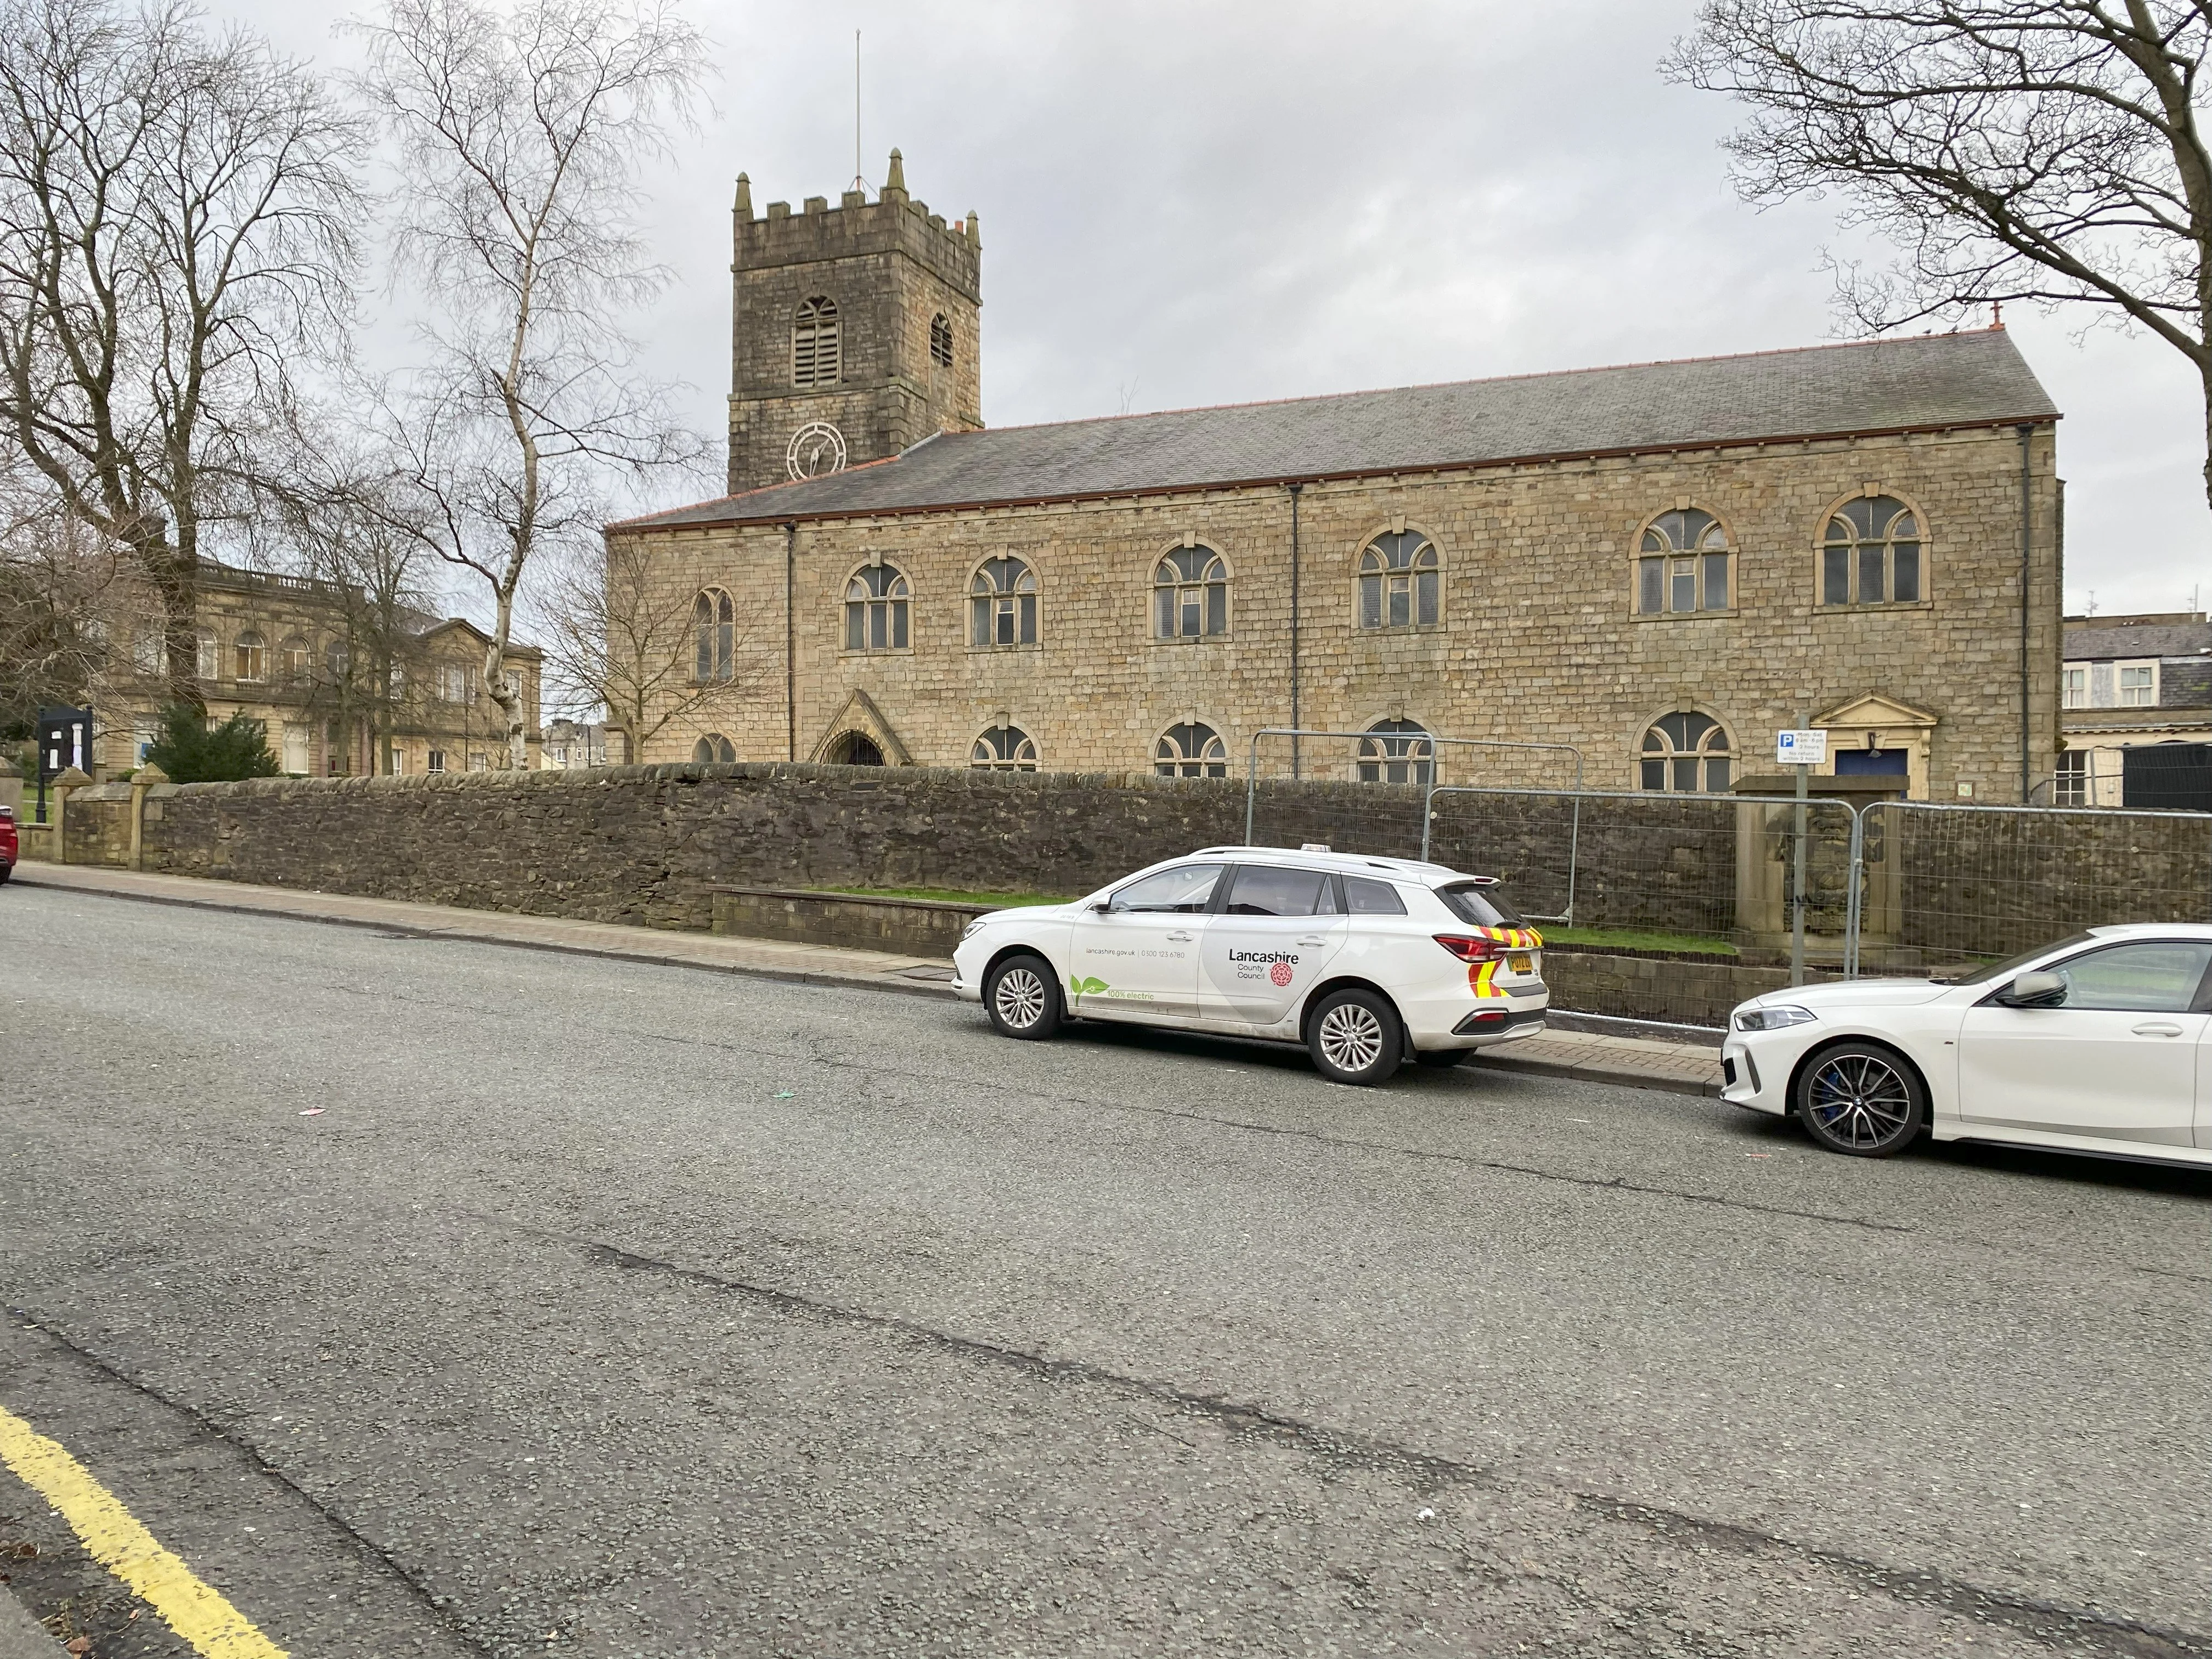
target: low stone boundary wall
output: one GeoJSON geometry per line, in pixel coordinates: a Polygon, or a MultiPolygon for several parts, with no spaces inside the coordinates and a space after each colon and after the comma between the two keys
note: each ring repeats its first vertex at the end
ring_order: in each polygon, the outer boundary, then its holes
{"type": "Polygon", "coordinates": [[[949,959],[969,921],[998,908],[994,906],[792,890],[726,887],[714,889],[712,896],[712,931],[717,933],[949,959]]]}
{"type": "MultiPolygon", "coordinates": [[[[1787,967],[1749,965],[1724,959],[1701,960],[1608,954],[1547,946],[1543,953],[1543,974],[1554,1006],[1562,1010],[1680,1024],[1723,1027],[1729,1010],[1751,998],[1788,987],[1791,980],[1787,967]]],[[[1841,978],[1839,974],[1808,969],[1806,980],[1815,982],[1841,978]]]]}

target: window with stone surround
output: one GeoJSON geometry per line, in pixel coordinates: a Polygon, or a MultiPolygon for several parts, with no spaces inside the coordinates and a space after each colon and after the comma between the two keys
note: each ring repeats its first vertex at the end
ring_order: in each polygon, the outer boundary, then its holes
{"type": "Polygon", "coordinates": [[[234,647],[235,678],[241,682],[259,682],[266,679],[267,652],[264,637],[257,631],[249,630],[238,636],[234,647]]]}
{"type": "Polygon", "coordinates": [[[835,303],[826,296],[816,295],[803,301],[798,309],[792,336],[792,377],[794,386],[804,387],[836,385],[841,372],[841,344],[839,315],[835,303]]]}
{"type": "Polygon", "coordinates": [[[733,763],[737,758],[733,744],[726,736],[714,732],[702,736],[696,742],[692,758],[696,763],[733,763]]]}
{"type": "Polygon", "coordinates": [[[977,738],[971,750],[971,769],[1011,771],[1036,771],[1038,753],[1031,738],[1021,729],[1006,725],[988,729],[977,738]]]}
{"type": "Polygon", "coordinates": [[[932,319],[929,332],[930,354],[933,361],[941,366],[950,368],[953,362],[953,338],[951,326],[946,316],[940,313],[932,319]]]}
{"type": "Polygon", "coordinates": [[[1030,646],[1038,642],[1037,581],[1034,572],[1023,560],[1009,556],[988,561],[977,569],[971,583],[971,645],[981,647],[1030,646]]]}
{"type": "Polygon", "coordinates": [[[305,680],[309,672],[310,653],[307,641],[301,635],[293,635],[287,637],[277,648],[277,666],[279,673],[287,683],[296,684],[305,680]]]}
{"type": "Polygon", "coordinates": [[[1433,626],[1441,620],[1441,575],[1438,555],[1432,543],[1416,531],[1404,530],[1386,532],[1371,542],[1361,554],[1358,579],[1360,628],[1375,629],[1433,626]]]}
{"type": "Polygon", "coordinates": [[[212,681],[220,676],[220,653],[217,639],[212,633],[202,632],[197,637],[196,673],[200,679],[212,681]]]}
{"type": "Polygon", "coordinates": [[[1644,738],[1639,763],[1641,787],[1648,791],[1725,793],[1731,781],[1735,756],[1733,743],[1726,728],[1711,716],[1694,711],[1680,711],[1664,715],[1652,724],[1644,738]]]}
{"type": "Polygon", "coordinates": [[[1732,559],[1725,529],[1711,514],[1693,507],[1683,507],[1662,514],[1647,525],[1640,536],[1637,562],[1636,613],[1642,617],[1686,615],[1729,610],[1733,599],[1732,559]]]}
{"type": "Polygon", "coordinates": [[[734,605],[726,591],[710,587],[698,593],[694,605],[695,652],[694,680],[698,683],[722,683],[734,678],[734,605]]]}
{"type": "Polygon", "coordinates": [[[1358,741],[1356,766],[1360,781],[1407,784],[1426,788],[1432,774],[1434,744],[1427,730],[1417,723],[1402,718],[1376,721],[1358,741]]]}
{"type": "Polygon", "coordinates": [[[1154,580],[1156,637],[1162,640],[1194,640],[1226,635],[1228,619],[1227,573],[1224,562],[1214,550],[1196,543],[1170,550],[1157,565],[1154,580]]]}
{"type": "Polygon", "coordinates": [[[845,599],[846,628],[845,648],[849,651],[900,651],[909,647],[909,586],[902,573],[892,565],[884,563],[863,567],[848,580],[845,599]]]}
{"type": "Polygon", "coordinates": [[[1877,494],[1854,498],[1838,508],[1827,523],[1821,550],[1820,605],[1826,608],[1920,602],[1927,591],[1922,530],[1916,514],[1900,500],[1877,494]]]}
{"type": "Polygon", "coordinates": [[[1225,777],[1228,772],[1224,744],[1214,728],[1201,722],[1186,721],[1172,727],[1160,738],[1156,747],[1155,773],[1161,777],[1225,777]]]}

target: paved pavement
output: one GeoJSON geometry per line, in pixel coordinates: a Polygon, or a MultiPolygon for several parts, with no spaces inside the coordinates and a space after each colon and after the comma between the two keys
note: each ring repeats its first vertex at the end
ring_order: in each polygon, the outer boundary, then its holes
{"type": "MultiPolygon", "coordinates": [[[[294,916],[447,939],[464,939],[812,984],[861,987],[949,999],[950,969],[942,960],[784,942],[723,937],[93,867],[20,865],[15,880],[115,896],[250,914],[294,916]]],[[[1491,1050],[1480,1064],[1534,1073],[1717,1096],[1722,1084],[1717,1047],[1586,1031],[1555,1030],[1491,1050]]]]}
{"type": "MultiPolygon", "coordinates": [[[[1175,1036],[1094,1030],[1017,1048],[948,1001],[16,886],[0,891],[0,1044],[11,1087],[0,1117],[0,1405],[64,1445],[166,1546],[293,1655],[2207,1654],[2208,1181],[2192,1173],[1954,1147],[1874,1164],[1818,1155],[1792,1130],[1700,1097],[1467,1067],[1358,1091],[1323,1084],[1295,1053],[1175,1036]]],[[[81,1555],[58,1517],[0,1470],[0,1561],[19,1600],[94,1633],[95,1659],[188,1652],[81,1555]]]]}

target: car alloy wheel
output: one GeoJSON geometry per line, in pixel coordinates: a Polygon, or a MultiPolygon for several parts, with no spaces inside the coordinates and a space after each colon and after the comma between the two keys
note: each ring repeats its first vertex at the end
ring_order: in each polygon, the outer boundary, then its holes
{"type": "Polygon", "coordinates": [[[1848,1043],[1833,1047],[1815,1055],[1801,1079],[1798,1091],[1799,1115],[1813,1136],[1828,1149],[1856,1156],[1882,1157],[1900,1151],[1917,1135],[1925,1116],[1924,1094],[1917,1077],[1899,1056],[1871,1043],[1848,1043]]]}
{"type": "Polygon", "coordinates": [[[1051,969],[1041,957],[1024,954],[1007,959],[993,970],[986,988],[986,1004],[994,1027],[1004,1035],[1018,1038],[1039,1038],[1053,1035],[1060,1023],[1057,985],[1051,969]]]}
{"type": "Polygon", "coordinates": [[[1335,1081],[1358,1085],[1379,1083],[1395,1072],[1402,1057],[1403,1036],[1396,1015],[1388,1002],[1371,992],[1354,989],[1337,993],[1328,998],[1314,1013],[1308,1045],[1318,1069],[1335,1081]]]}

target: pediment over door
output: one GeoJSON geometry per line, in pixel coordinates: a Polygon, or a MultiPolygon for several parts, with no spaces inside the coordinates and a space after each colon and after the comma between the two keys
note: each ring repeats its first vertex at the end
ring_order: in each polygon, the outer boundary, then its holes
{"type": "Polygon", "coordinates": [[[1938,715],[1880,694],[1867,693],[1817,715],[1813,723],[1817,727],[1833,729],[1863,728],[1866,729],[1932,728],[1940,723],[1938,715]]]}
{"type": "Polygon", "coordinates": [[[911,755],[882,712],[864,690],[855,690],[823,730],[809,757],[815,763],[835,763],[844,757],[838,751],[848,745],[849,738],[856,735],[875,744],[885,764],[901,766],[914,764],[911,755]]]}

